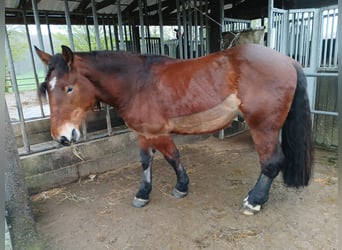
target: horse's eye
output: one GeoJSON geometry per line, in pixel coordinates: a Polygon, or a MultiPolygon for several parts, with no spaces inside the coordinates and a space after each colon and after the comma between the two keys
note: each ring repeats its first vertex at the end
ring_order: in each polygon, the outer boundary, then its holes
{"type": "Polygon", "coordinates": [[[72,86],[68,86],[66,89],[67,94],[68,93],[72,93],[73,91],[73,87],[72,86]]]}

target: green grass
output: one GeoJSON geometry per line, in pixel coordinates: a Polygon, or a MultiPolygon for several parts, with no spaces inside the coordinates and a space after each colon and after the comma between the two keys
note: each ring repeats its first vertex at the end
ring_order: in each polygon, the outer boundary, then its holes
{"type": "MultiPolygon", "coordinates": [[[[32,73],[27,73],[25,74],[17,75],[16,78],[19,90],[20,91],[34,90],[37,89],[36,83],[35,81],[34,74],[32,73]]],[[[14,92],[13,91],[13,90],[10,79],[7,75],[5,85],[5,92],[10,93],[14,92]]],[[[43,72],[39,72],[38,74],[39,82],[43,82],[44,81],[45,73],[43,72]]]]}

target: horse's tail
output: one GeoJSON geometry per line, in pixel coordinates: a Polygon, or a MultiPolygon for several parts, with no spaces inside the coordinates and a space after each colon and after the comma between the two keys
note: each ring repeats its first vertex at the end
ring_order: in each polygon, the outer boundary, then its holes
{"type": "Polygon", "coordinates": [[[297,85],[291,107],[283,127],[282,130],[282,138],[281,145],[286,161],[282,170],[284,182],[287,186],[294,187],[307,186],[311,177],[313,157],[312,128],[312,124],[310,110],[309,101],[306,89],[307,84],[305,75],[302,69],[298,64],[294,63],[294,66],[297,72],[297,85]]]}

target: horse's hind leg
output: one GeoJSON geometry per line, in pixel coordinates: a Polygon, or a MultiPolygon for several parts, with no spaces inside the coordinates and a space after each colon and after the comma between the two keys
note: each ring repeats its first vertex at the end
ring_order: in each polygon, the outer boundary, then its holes
{"type": "Polygon", "coordinates": [[[278,137],[279,133],[270,129],[254,130],[256,129],[251,128],[251,134],[257,151],[259,156],[261,167],[261,172],[259,177],[253,189],[249,191],[248,196],[244,200],[243,206],[241,209],[242,213],[248,215],[252,215],[260,211],[262,205],[267,202],[271,185],[273,180],[278,174],[280,170],[285,163],[285,159],[280,145],[278,137]]]}

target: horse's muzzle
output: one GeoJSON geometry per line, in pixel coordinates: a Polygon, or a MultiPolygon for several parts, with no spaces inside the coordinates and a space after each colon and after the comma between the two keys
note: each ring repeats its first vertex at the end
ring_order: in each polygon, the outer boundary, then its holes
{"type": "Polygon", "coordinates": [[[61,136],[59,140],[57,141],[60,143],[64,146],[69,146],[74,142],[78,141],[80,136],[80,134],[77,129],[72,129],[71,134],[71,138],[69,139],[65,136],[61,136]]]}

